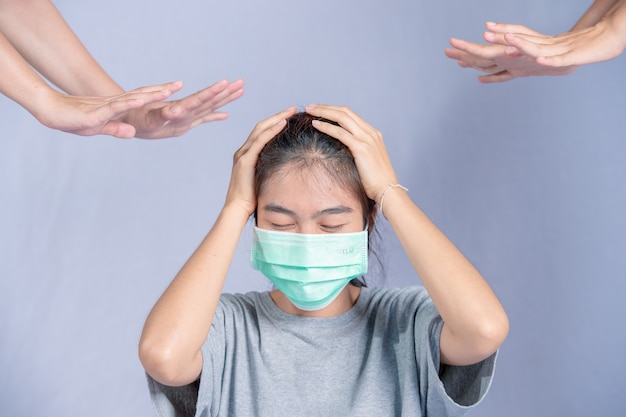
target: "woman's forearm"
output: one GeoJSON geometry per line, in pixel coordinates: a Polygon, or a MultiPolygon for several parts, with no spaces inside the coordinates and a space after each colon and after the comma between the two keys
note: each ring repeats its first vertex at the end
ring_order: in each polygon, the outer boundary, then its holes
{"type": "Polygon", "coordinates": [[[586,28],[594,25],[598,22],[613,8],[619,3],[623,3],[623,0],[595,0],[593,3],[570,30],[573,31],[586,28]]]}
{"type": "Polygon", "coordinates": [[[22,106],[38,119],[42,117],[45,112],[45,103],[48,103],[51,95],[57,94],[29,65],[13,47],[9,41],[0,33],[0,92],[22,106]]]}
{"type": "Polygon", "coordinates": [[[172,282],[153,308],[146,321],[140,343],[140,357],[145,369],[153,378],[167,385],[183,385],[191,382],[197,378],[202,368],[201,348],[208,334],[227,273],[241,233],[247,221],[249,214],[237,207],[226,207],[221,213],[212,229],[172,282]]]}
{"type": "Polygon", "coordinates": [[[25,60],[51,82],[67,93],[79,96],[110,96],[122,93],[123,89],[117,84],[95,60],[69,26],[53,4],[48,0],[0,0],[0,30],[8,40],[25,60]]]}
{"type": "Polygon", "coordinates": [[[407,193],[396,189],[389,193],[385,199],[385,214],[444,321],[444,332],[441,343],[442,362],[463,365],[477,362],[495,351],[505,338],[508,331],[508,319],[499,301],[487,283],[476,269],[454,245],[428,218],[411,200],[407,193]]]}

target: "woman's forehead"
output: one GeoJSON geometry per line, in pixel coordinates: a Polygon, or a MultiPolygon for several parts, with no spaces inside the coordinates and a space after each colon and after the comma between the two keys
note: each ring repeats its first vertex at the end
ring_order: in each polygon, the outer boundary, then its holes
{"type": "Polygon", "coordinates": [[[312,204],[317,203],[349,206],[360,211],[360,202],[346,186],[328,171],[320,167],[311,166],[302,168],[296,168],[288,166],[273,173],[262,188],[258,199],[271,200],[275,203],[279,201],[294,203],[303,203],[312,204]]]}

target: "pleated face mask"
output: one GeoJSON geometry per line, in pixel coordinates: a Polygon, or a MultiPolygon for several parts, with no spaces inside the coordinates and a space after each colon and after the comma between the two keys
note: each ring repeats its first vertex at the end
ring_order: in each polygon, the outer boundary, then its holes
{"type": "Polygon", "coordinates": [[[254,227],[251,254],[251,266],[260,271],[299,309],[309,311],[319,310],[329,305],[352,279],[363,275],[367,272],[368,262],[368,230],[352,233],[308,234],[272,231],[254,227]]]}

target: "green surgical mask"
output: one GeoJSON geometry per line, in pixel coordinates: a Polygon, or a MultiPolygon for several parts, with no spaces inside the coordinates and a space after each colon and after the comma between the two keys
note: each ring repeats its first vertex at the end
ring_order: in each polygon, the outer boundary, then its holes
{"type": "Polygon", "coordinates": [[[310,311],[322,309],[330,304],[351,280],[366,273],[368,264],[368,230],[353,233],[307,234],[271,231],[254,227],[251,255],[251,266],[260,271],[299,309],[310,311]]]}

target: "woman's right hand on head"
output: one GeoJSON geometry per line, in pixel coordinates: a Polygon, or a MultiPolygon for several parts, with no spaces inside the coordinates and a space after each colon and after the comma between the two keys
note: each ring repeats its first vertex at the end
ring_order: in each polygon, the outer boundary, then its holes
{"type": "Polygon", "coordinates": [[[233,159],[233,165],[230,183],[226,198],[225,205],[239,204],[250,216],[256,208],[255,181],[255,171],[259,153],[269,141],[282,131],[286,124],[286,119],[294,115],[297,111],[296,107],[290,107],[258,123],[252,131],[245,142],[235,153],[233,159]]]}

